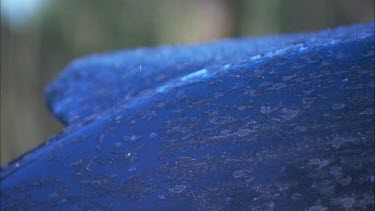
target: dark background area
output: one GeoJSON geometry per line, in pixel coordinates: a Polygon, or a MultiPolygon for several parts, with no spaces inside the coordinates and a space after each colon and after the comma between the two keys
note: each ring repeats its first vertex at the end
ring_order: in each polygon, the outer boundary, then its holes
{"type": "Polygon", "coordinates": [[[259,35],[311,31],[335,27],[341,25],[373,21],[374,17],[374,0],[205,0],[105,0],[1,0],[1,165],[42,142],[48,137],[61,131],[62,125],[50,114],[45,105],[44,88],[72,59],[94,53],[137,47],[181,43],[194,43],[229,37],[255,36],[259,35]]]}

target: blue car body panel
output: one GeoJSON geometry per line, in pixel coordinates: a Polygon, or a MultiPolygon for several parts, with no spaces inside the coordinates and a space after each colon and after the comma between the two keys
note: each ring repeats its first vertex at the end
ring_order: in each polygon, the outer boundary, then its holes
{"type": "Polygon", "coordinates": [[[121,210],[125,209],[236,210],[256,210],[349,209],[372,210],[374,206],[374,22],[311,33],[224,40],[195,45],[165,46],[94,55],[74,61],[46,88],[47,103],[53,114],[68,126],[64,131],[1,169],[1,209],[108,209],[121,210]]]}

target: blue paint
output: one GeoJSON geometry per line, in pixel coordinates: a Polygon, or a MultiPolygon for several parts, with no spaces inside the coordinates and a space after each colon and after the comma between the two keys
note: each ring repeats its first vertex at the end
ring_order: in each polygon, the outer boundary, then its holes
{"type": "Polygon", "coordinates": [[[165,46],[94,55],[74,61],[46,88],[46,100],[53,114],[67,125],[63,132],[1,169],[1,210],[23,209],[42,210],[106,209],[121,210],[151,209],[162,210],[200,210],[213,209],[236,210],[246,209],[307,210],[325,206],[326,210],[347,209],[373,210],[374,203],[370,200],[374,193],[372,186],[374,182],[374,136],[374,23],[368,23],[308,34],[298,34],[225,40],[190,46],[165,46]]]}

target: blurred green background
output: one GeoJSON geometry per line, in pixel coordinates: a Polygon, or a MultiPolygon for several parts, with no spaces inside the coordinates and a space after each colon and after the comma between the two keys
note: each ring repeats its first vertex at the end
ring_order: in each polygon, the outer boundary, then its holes
{"type": "Polygon", "coordinates": [[[48,137],[61,131],[62,126],[48,111],[44,102],[44,88],[68,62],[75,58],[89,54],[127,48],[165,44],[202,42],[219,38],[308,31],[312,31],[345,24],[374,21],[374,0],[368,0],[124,0],[1,0],[1,164],[5,163],[42,142],[48,137]]]}

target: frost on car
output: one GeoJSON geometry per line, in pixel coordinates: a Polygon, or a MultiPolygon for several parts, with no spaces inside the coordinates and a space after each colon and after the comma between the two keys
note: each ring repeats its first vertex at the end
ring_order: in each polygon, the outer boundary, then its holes
{"type": "Polygon", "coordinates": [[[374,209],[374,23],[369,23],[306,34],[296,34],[224,40],[195,45],[164,46],[93,55],[73,61],[46,89],[47,104],[55,116],[67,125],[64,131],[2,168],[1,175],[1,209],[126,209],[255,210],[351,209],[370,210],[374,209]]]}

